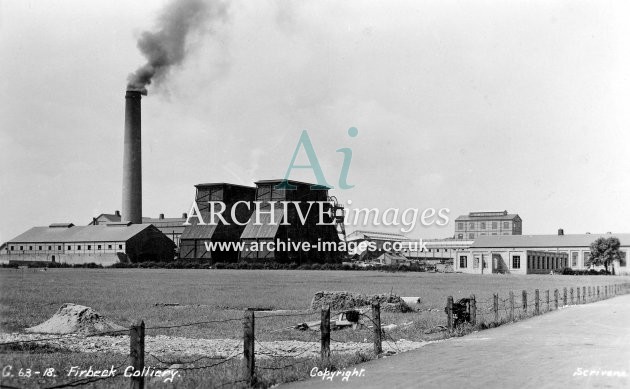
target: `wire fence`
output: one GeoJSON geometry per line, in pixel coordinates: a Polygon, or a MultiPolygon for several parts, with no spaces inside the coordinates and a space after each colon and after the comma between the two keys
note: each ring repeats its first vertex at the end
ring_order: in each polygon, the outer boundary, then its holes
{"type": "MultiPolygon", "coordinates": [[[[112,369],[136,372],[154,371],[167,372],[192,380],[198,380],[199,386],[215,388],[267,386],[302,377],[305,368],[325,369],[333,366],[333,359],[351,350],[357,354],[358,362],[377,356],[402,352],[398,340],[381,322],[381,304],[373,302],[369,311],[343,310],[332,312],[328,306],[318,310],[288,313],[270,313],[266,311],[244,310],[242,318],[231,318],[219,320],[207,320],[174,325],[146,326],[142,320],[128,329],[94,333],[86,336],[129,336],[129,354],[112,365],[112,369]],[[209,326],[241,322],[243,330],[242,345],[237,343],[223,354],[174,356],[145,349],[146,332],[195,326],[209,326]],[[358,346],[337,335],[336,324],[340,322],[371,332],[371,343],[366,337],[359,350],[351,349],[358,346]],[[305,331],[300,340],[293,340],[268,342],[255,334],[257,330],[267,334],[300,327],[305,331]],[[264,326],[276,326],[277,319],[296,318],[308,320],[301,325],[266,328],[264,326]]],[[[590,303],[628,292],[630,284],[614,284],[594,287],[576,287],[520,293],[509,292],[508,296],[500,296],[497,292],[490,298],[478,299],[473,295],[455,302],[452,296],[447,297],[445,312],[446,326],[442,326],[448,336],[464,329],[481,329],[495,326],[558,310],[566,306],[590,303]]],[[[39,387],[50,389],[89,386],[144,388],[146,380],[155,379],[151,374],[128,375],[118,374],[105,377],[62,377],[39,387]]],[[[31,343],[42,344],[59,340],[70,341],[87,335],[74,334],[55,337],[39,338],[0,343],[0,347],[8,347],[31,343]]],[[[20,388],[4,380],[0,385],[5,388],[20,388]]]]}

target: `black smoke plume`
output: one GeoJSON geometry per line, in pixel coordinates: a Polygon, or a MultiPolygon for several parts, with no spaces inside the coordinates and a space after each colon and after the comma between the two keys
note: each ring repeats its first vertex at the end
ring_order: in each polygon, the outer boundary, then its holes
{"type": "Polygon", "coordinates": [[[129,75],[128,80],[127,90],[141,91],[145,95],[148,84],[158,84],[166,78],[174,65],[180,65],[185,60],[187,53],[187,40],[192,32],[202,32],[206,27],[207,23],[224,18],[226,14],[226,7],[224,3],[213,0],[174,0],[165,7],[159,17],[155,31],[146,31],[142,33],[138,41],[138,48],[147,59],[147,63],[139,68],[136,72],[129,75]]]}

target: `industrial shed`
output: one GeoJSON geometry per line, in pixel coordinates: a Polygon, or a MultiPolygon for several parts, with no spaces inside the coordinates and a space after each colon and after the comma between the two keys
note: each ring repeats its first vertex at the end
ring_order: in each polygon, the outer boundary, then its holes
{"type": "Polygon", "coordinates": [[[205,242],[238,242],[245,227],[236,223],[232,219],[230,210],[238,201],[246,201],[250,207],[241,204],[235,208],[235,217],[241,224],[248,220],[252,211],[251,204],[255,196],[256,189],[252,187],[226,183],[206,183],[195,185],[196,191],[195,201],[202,217],[206,224],[210,222],[210,201],[219,201],[225,203],[226,211],[222,214],[228,224],[200,225],[197,218],[191,218],[191,224],[184,227],[180,240],[180,258],[191,259],[210,259],[217,261],[235,262],[238,258],[239,253],[237,249],[225,250],[206,250],[205,242]]]}
{"type": "MultiPolygon", "coordinates": [[[[240,253],[239,259],[249,261],[267,260],[302,263],[307,262],[334,262],[339,260],[346,254],[336,250],[319,250],[317,246],[318,241],[340,243],[340,234],[346,234],[343,225],[343,216],[336,218],[337,225],[317,225],[319,218],[319,211],[315,206],[308,213],[309,201],[332,202],[329,209],[336,215],[343,214],[343,207],[337,204],[336,199],[328,196],[329,188],[310,183],[281,179],[256,181],[256,201],[261,201],[261,209],[270,210],[273,204],[275,225],[271,223],[271,214],[267,212],[260,215],[261,225],[257,225],[255,215],[252,215],[241,236],[241,242],[245,244],[244,248],[240,253]],[[307,251],[301,250],[269,250],[265,246],[258,250],[251,250],[255,242],[281,242],[285,244],[291,243],[310,242],[312,249],[307,251]],[[285,210],[281,202],[298,202],[302,215],[306,216],[304,225],[300,220],[297,209],[292,205],[285,210]],[[286,217],[288,225],[281,225],[278,221],[286,217]]],[[[334,220],[324,220],[329,223],[334,220]]]]}
{"type": "Polygon", "coordinates": [[[151,224],[112,223],[104,225],[76,226],[71,223],[56,223],[45,227],[34,227],[7,242],[3,257],[3,262],[18,263],[42,262],[75,264],[94,263],[106,266],[121,262],[158,261],[173,260],[175,245],[171,240],[151,224]]]}

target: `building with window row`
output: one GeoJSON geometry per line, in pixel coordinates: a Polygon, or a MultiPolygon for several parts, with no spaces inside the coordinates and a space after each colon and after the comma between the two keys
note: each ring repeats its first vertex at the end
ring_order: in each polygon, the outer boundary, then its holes
{"type": "Polygon", "coordinates": [[[455,262],[455,271],[477,274],[507,273],[514,274],[547,274],[560,271],[565,268],[580,270],[589,268],[590,246],[595,240],[601,237],[617,237],[620,241],[621,260],[612,264],[616,274],[624,274],[629,272],[626,259],[630,250],[630,234],[577,234],[565,235],[560,229],[557,235],[523,235],[481,236],[476,239],[469,249],[458,253],[455,262]]]}
{"type": "Polygon", "coordinates": [[[56,223],[45,227],[34,227],[7,242],[2,254],[0,260],[7,263],[24,263],[39,262],[77,264],[94,263],[106,266],[121,262],[158,261],[173,260],[175,245],[171,240],[151,224],[112,223],[104,225],[76,226],[71,223],[56,223]]]}
{"type": "Polygon", "coordinates": [[[491,212],[471,212],[467,215],[461,215],[455,219],[455,239],[465,239],[470,240],[475,239],[480,236],[509,235],[522,235],[522,220],[518,214],[509,214],[507,211],[491,212]]]}

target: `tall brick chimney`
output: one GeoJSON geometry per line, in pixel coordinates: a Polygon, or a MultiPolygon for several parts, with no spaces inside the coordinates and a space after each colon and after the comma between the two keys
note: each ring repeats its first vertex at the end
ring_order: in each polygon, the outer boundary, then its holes
{"type": "Polygon", "coordinates": [[[126,91],[124,144],[123,161],[122,209],[121,221],[135,223],[142,223],[142,178],[141,155],[141,91],[126,91]]]}

